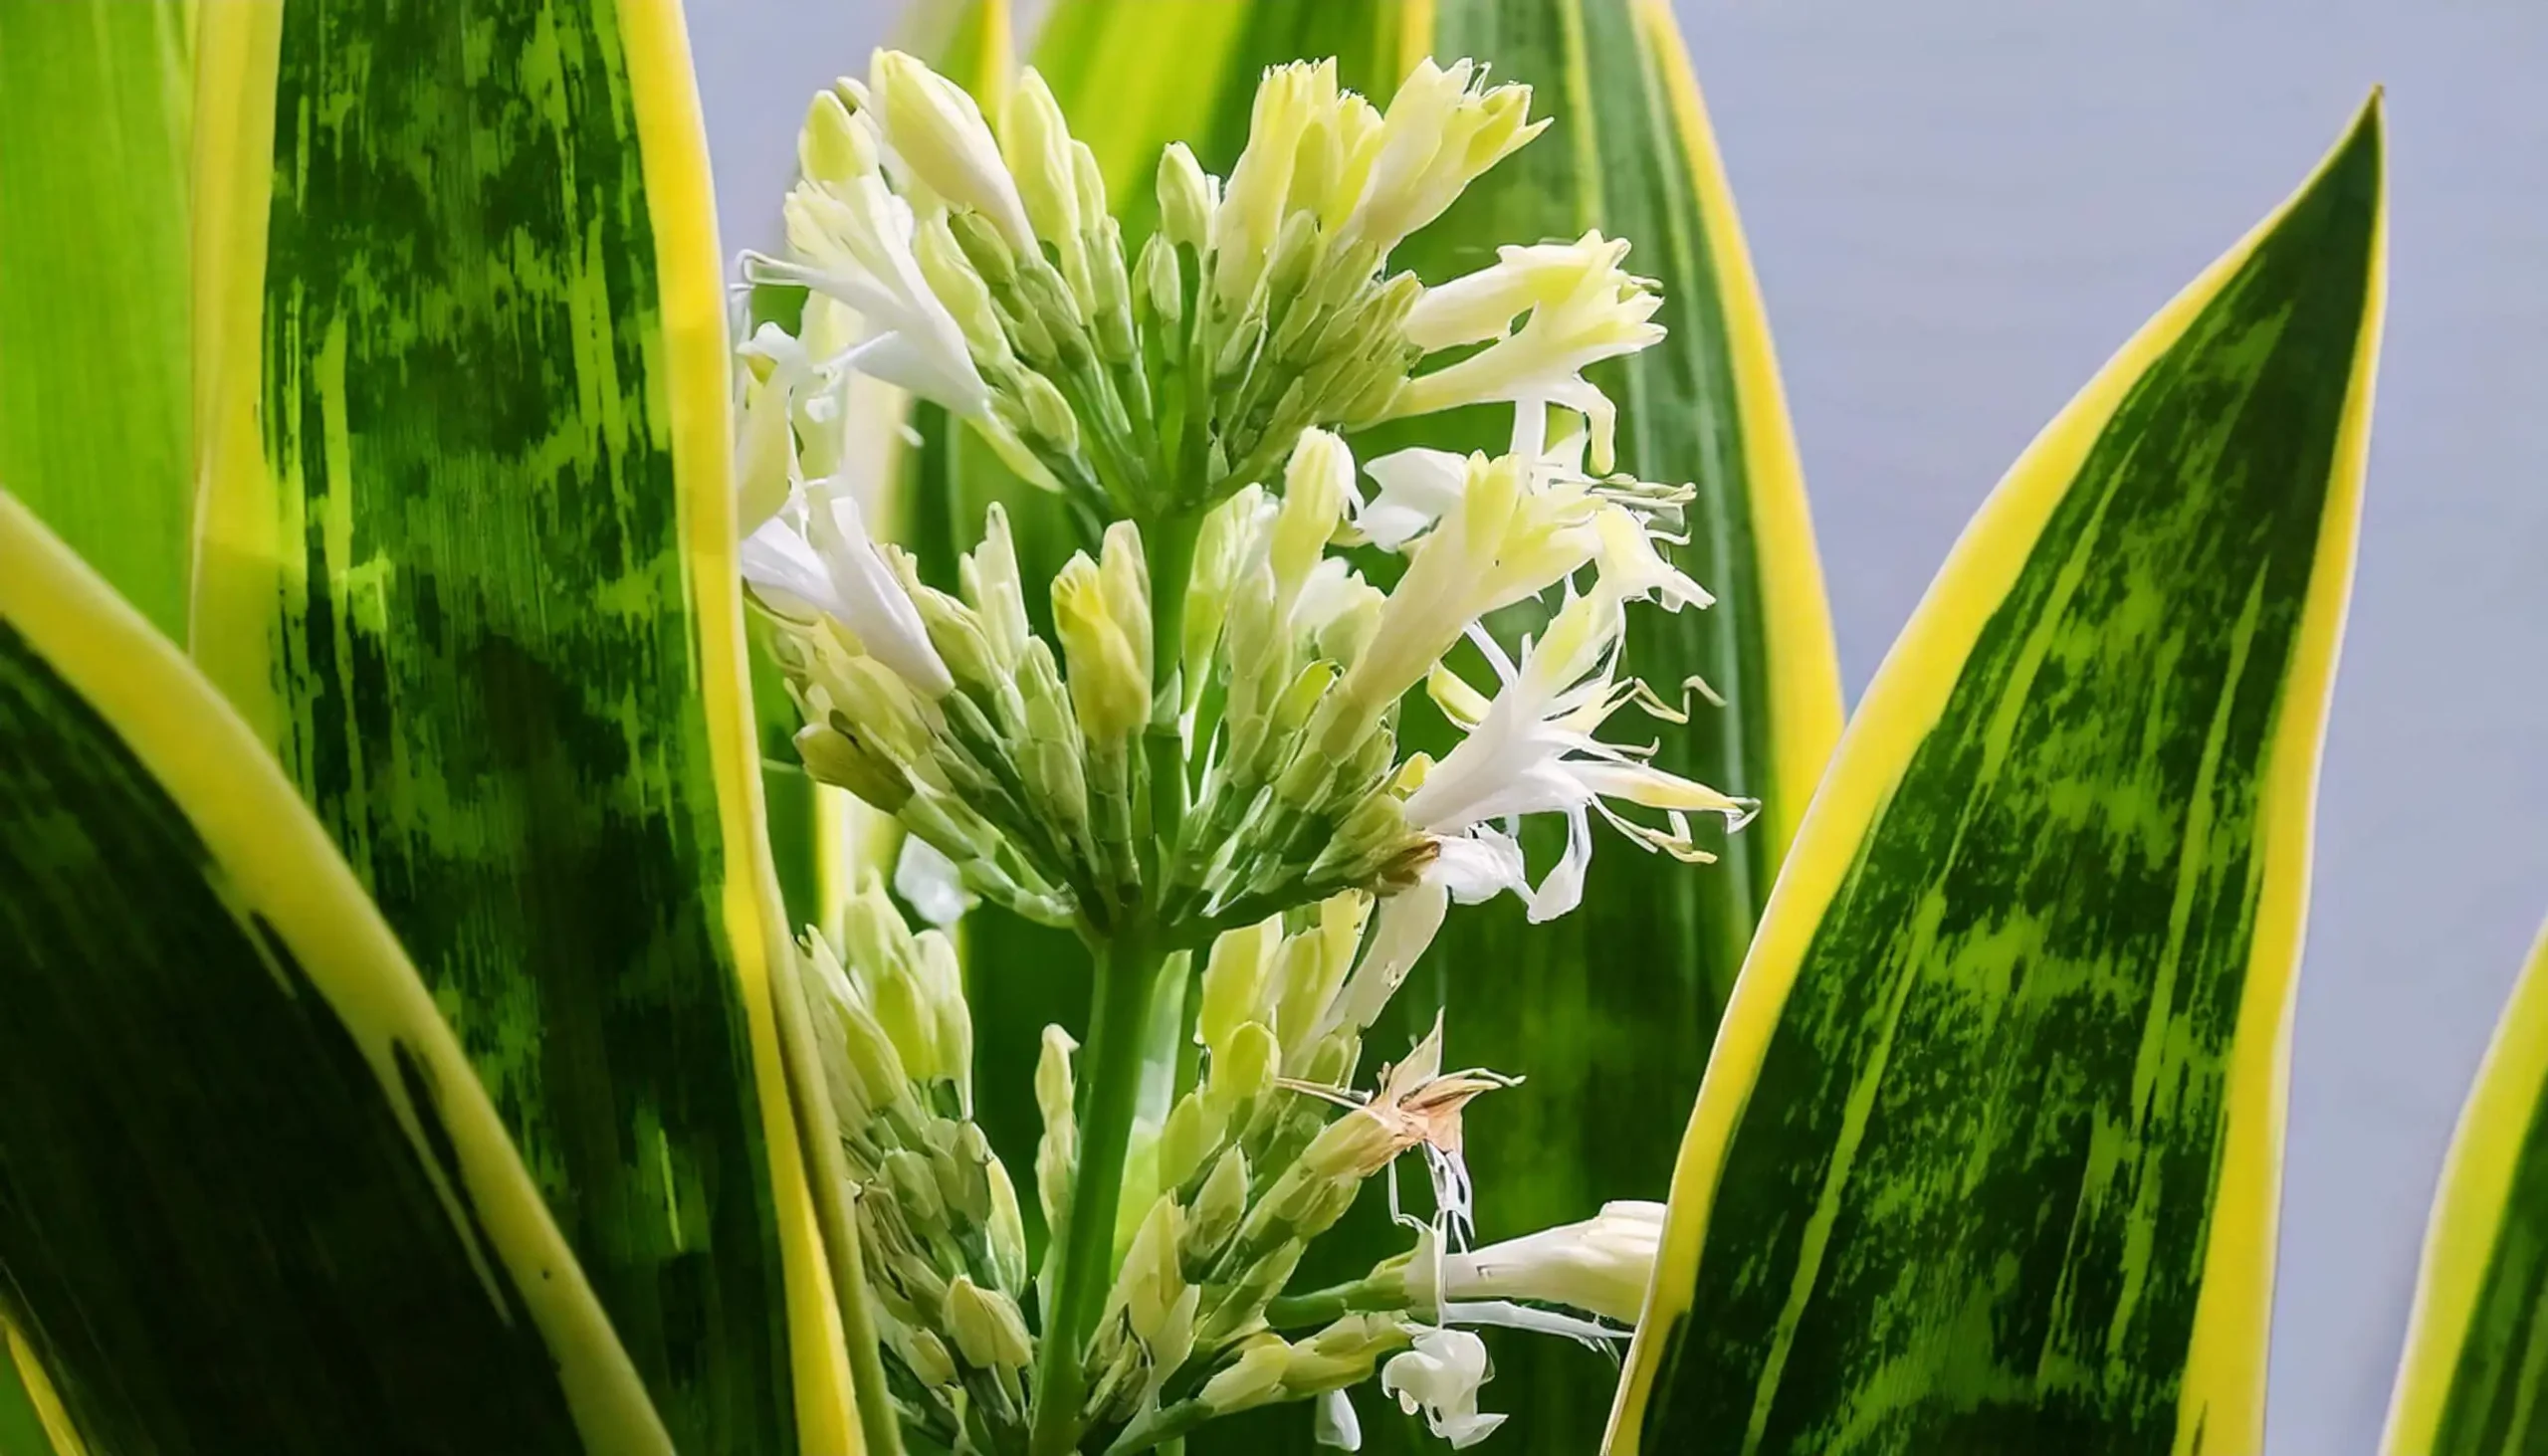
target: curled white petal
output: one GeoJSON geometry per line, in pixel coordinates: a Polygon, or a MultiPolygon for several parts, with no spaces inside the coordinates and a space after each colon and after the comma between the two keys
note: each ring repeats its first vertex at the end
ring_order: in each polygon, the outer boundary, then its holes
{"type": "Polygon", "coordinates": [[[1382,1368],[1380,1382],[1384,1393],[1395,1397],[1402,1411],[1411,1414],[1421,1410],[1432,1432],[1460,1450],[1475,1445],[1501,1425],[1506,1416],[1478,1412],[1479,1387],[1493,1374],[1484,1344],[1473,1334],[1455,1329],[1432,1329],[1416,1335],[1412,1349],[1391,1358],[1382,1368]]]}
{"type": "Polygon", "coordinates": [[[1362,1446],[1362,1433],[1358,1416],[1346,1391],[1339,1389],[1326,1392],[1317,1402],[1314,1429],[1315,1444],[1358,1453],[1362,1446]]]}

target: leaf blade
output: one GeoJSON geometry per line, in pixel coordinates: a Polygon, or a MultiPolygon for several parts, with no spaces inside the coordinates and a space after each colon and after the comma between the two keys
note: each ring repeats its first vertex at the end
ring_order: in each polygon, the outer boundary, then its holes
{"type": "Polygon", "coordinates": [[[2535,1440],[2538,1333],[2531,1318],[2548,1272],[2539,1262],[2537,1237],[2529,1231],[2542,1177],[2548,1175],[2548,1132],[2540,1116],[2548,1086],[2548,931],[2535,943],[2496,1030],[2457,1126],[2430,1217],[2418,1289],[2381,1449],[2390,1453],[2448,1453],[2521,1450],[2535,1440]]]}
{"type": "Polygon", "coordinates": [[[40,1352],[77,1430],[105,1449],[337,1451],[395,1429],[426,1447],[670,1452],[660,1421],[462,1055],[381,920],[255,739],[186,663],[9,497],[0,500],[0,907],[22,958],[0,993],[0,1158],[11,1170],[0,1238],[11,1325],[40,1352]],[[152,892],[130,915],[95,914],[138,883],[152,892]]]}
{"type": "Polygon", "coordinates": [[[744,669],[727,437],[730,354],[700,122],[677,3],[631,0],[469,14],[292,0],[207,14],[205,235],[199,273],[213,326],[202,387],[209,456],[197,657],[273,743],[436,987],[685,1451],[856,1450],[840,1340],[777,1050],[769,964],[786,946],[767,850],[744,669]]]}
{"type": "Polygon", "coordinates": [[[2385,210],[2377,97],[2307,184],[2156,317],[2032,444],[1971,525],[1871,688],[1805,820],[1745,968],[1682,1147],[1672,1215],[1607,1449],[1785,1451],[1836,1440],[1874,1450],[2029,1440],[2083,1450],[2251,1449],[2258,1439],[2288,1000],[2296,963],[2317,754],[2350,571],[2384,289],[2385,210]],[[2021,1210],[2077,1206],[2057,1230],[2021,1210]],[[1922,1156],[1923,1146],[1971,1148],[1964,1165],[1922,1156]],[[1880,1208],[1894,1249],[1869,1231],[1880,1208]]]}
{"type": "Polygon", "coordinates": [[[180,1],[68,0],[64,3],[10,6],[0,17],[0,188],[10,199],[0,211],[0,478],[171,637],[184,630],[189,548],[188,306],[185,258],[191,6],[180,1]]]}

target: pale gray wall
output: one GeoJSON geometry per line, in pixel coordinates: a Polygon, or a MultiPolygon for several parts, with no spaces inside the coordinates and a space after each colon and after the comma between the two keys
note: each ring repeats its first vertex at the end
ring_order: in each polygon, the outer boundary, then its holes
{"type": "MultiPolygon", "coordinates": [[[[2548,10],[2517,0],[2132,4],[1683,0],[1682,10],[1760,269],[1792,395],[1851,693],[1859,691],[1968,515],[2031,434],[2143,319],[2295,184],[2375,81],[2389,86],[2393,139],[2393,292],[2358,584],[2322,788],[2319,868],[2297,1026],[2270,1417],[2273,1456],[2371,1451],[2399,1343],[2430,1189],[2467,1081],[2548,895],[2548,10]]],[[[729,248],[762,240],[804,96],[836,71],[856,68],[892,13],[885,0],[716,0],[692,12],[729,248]]]]}

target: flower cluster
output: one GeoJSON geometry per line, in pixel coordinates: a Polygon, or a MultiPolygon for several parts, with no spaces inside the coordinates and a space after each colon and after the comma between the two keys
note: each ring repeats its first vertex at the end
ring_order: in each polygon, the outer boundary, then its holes
{"type": "Polygon", "coordinates": [[[812,933],[802,941],[802,965],[816,1011],[814,1029],[851,1178],[870,1285],[879,1295],[878,1326],[898,1379],[895,1395],[906,1423],[952,1448],[959,1432],[1013,1426],[1023,1419],[1026,1395],[1022,1380],[1033,1351],[1019,1302],[1025,1295],[1027,1252],[1019,1206],[1009,1176],[971,1117],[971,1022],[953,945],[938,931],[912,935],[880,886],[871,881],[848,903],[838,942],[812,933]]]}
{"type": "Polygon", "coordinates": [[[910,888],[948,917],[973,897],[1082,935],[1141,999],[1159,975],[1191,996],[1198,1056],[1146,1054],[1100,1016],[1086,1049],[1048,1028],[1035,1081],[1045,1126],[1034,1184],[1056,1242],[1030,1284],[1010,1181],[967,1118],[968,1022],[947,942],[908,935],[873,888],[853,908],[846,944],[807,941],[898,1407],[907,1424],[955,1450],[1144,1450],[1209,1418],[1270,1400],[1318,1398],[1324,1437],[1355,1444],[1346,1387],[1370,1376],[1458,1446],[1495,1428],[1475,1403],[1488,1363],[1468,1324],[1506,1324],[1597,1341],[1621,1336],[1653,1249],[1617,1216],[1473,1253],[1459,1129],[1466,1104],[1514,1079],[1443,1068],[1439,1030],[1358,1093],[1363,1039],[1455,903],[1514,893],[1543,921],[1580,901],[1598,818],[1641,847],[1701,862],[1692,813],[1743,822],[1753,805],[1653,767],[1645,749],[1599,735],[1623,707],[1678,724],[1684,710],[1620,671],[1631,606],[1706,607],[1710,598],[1660,550],[1690,494],[1614,472],[1611,405],[1584,371],[1659,339],[1657,285],[1625,272],[1627,244],[1599,236],[1501,249],[1490,267],[1429,289],[1388,259],[1480,175],[1539,132],[1526,87],[1489,85],[1482,67],[1419,64],[1384,110],[1339,87],[1332,61],[1267,72],[1244,149],[1225,181],[1172,145],[1158,168],[1159,227],[1130,255],[1094,157],[1030,70],[993,127],[968,96],[912,59],[891,53],[814,99],[779,256],[745,255],[745,282],[807,292],[796,332],[765,324],[744,348],[738,461],[743,572],[803,724],[794,738],[806,770],[892,815],[909,835],[910,888]],[[1024,580],[1009,520],[993,507],[976,545],[943,581],[871,530],[855,467],[858,375],[943,405],[1024,477],[1071,502],[1085,547],[1048,583],[1024,580]],[[1305,1248],[1407,1152],[1424,1160],[1432,1197],[1410,1252],[1343,1291],[1286,1295],[1305,1248]],[[1358,463],[1344,437],[1361,426],[1490,401],[1513,407],[1512,447],[1498,456],[1409,449],[1358,463]],[[1440,759],[1400,752],[1400,710],[1421,689],[1462,736],[1440,759]],[[1567,848],[1534,874],[1517,832],[1530,814],[1563,817],[1567,848]],[[1499,639],[1487,619],[1525,602],[1547,609],[1536,637],[1499,639]],[[1146,1064],[1172,1083],[1146,1123],[1131,1122],[1146,1064]]]}

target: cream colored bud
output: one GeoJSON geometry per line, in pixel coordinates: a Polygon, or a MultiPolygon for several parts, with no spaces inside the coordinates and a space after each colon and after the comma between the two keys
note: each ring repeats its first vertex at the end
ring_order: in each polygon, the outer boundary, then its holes
{"type": "Polygon", "coordinates": [[[1068,402],[1053,383],[1039,372],[1020,370],[1018,391],[1028,423],[1038,437],[1062,452],[1076,451],[1079,444],[1078,421],[1068,402]]]}
{"type": "Polygon", "coordinates": [[[936,1225],[945,1222],[946,1210],[942,1190],[927,1158],[909,1149],[897,1149],[886,1154],[882,1161],[881,1171],[909,1217],[917,1224],[936,1225]]]}
{"type": "Polygon", "coordinates": [[[1152,591],[1141,534],[1135,522],[1124,520],[1110,524],[1101,540],[1100,579],[1107,611],[1133,646],[1136,663],[1146,684],[1153,672],[1152,591]]]}
{"type": "Polygon", "coordinates": [[[1201,1402],[1216,1413],[1228,1413],[1263,1404],[1279,1395],[1291,1355],[1290,1347],[1278,1337],[1267,1335],[1248,1343],[1237,1360],[1214,1374],[1197,1395],[1201,1402]]]}
{"type": "Polygon", "coordinates": [[[1177,1101],[1163,1126],[1159,1145],[1158,1177],[1162,1187],[1178,1188],[1196,1171],[1223,1135],[1226,1120],[1217,1116],[1197,1091],[1188,1093],[1177,1101]]]}
{"type": "Polygon", "coordinates": [[[1250,1185],[1248,1161],[1241,1149],[1233,1145],[1220,1155],[1198,1193],[1187,1223],[1186,1243],[1189,1253],[1198,1260],[1216,1257],[1245,1214],[1250,1185]]]}
{"type": "Polygon", "coordinates": [[[1238,1028],[1232,1035],[1225,1050],[1215,1054],[1210,1070],[1209,1095],[1229,1109],[1270,1090],[1280,1064],[1280,1045],[1272,1031],[1260,1022],[1250,1022],[1238,1028]]]}
{"type": "Polygon", "coordinates": [[[1219,201],[1214,180],[1203,171],[1190,149],[1182,142],[1173,142],[1165,147],[1158,177],[1158,194],[1161,216],[1161,232],[1174,245],[1202,252],[1208,244],[1212,218],[1219,201]]]}
{"type": "Polygon", "coordinates": [[[1023,1368],[1033,1362],[1033,1345],[1016,1303],[1000,1291],[981,1289],[966,1276],[958,1275],[950,1283],[946,1305],[947,1320],[957,1349],[967,1362],[984,1369],[1023,1368]]]}
{"type": "Polygon", "coordinates": [[[1275,951],[1281,940],[1281,918],[1276,917],[1220,935],[1211,945],[1202,980],[1197,1015],[1197,1038],[1219,1056],[1242,1025],[1266,1018],[1265,988],[1275,951]]]}
{"type": "Polygon", "coordinates": [[[1151,1205],[1125,1256],[1118,1284],[1124,1310],[1135,1334],[1146,1342],[1155,1338],[1185,1291],[1179,1260],[1184,1224],[1183,1212],[1171,1194],[1162,1193],[1151,1205]]]}
{"type": "Polygon", "coordinates": [[[937,1388],[954,1385],[958,1377],[953,1356],[942,1340],[927,1328],[915,1328],[910,1331],[904,1352],[906,1360],[916,1378],[926,1387],[937,1388]]]}
{"type": "Polygon", "coordinates": [[[879,162],[872,128],[857,121],[835,92],[827,91],[816,94],[809,106],[798,141],[800,172],[808,180],[835,186],[875,173],[879,162]]]}
{"type": "Polygon", "coordinates": [[[1066,252],[1074,246],[1085,222],[1073,176],[1071,137],[1062,110],[1041,75],[1031,67],[1024,69],[1006,102],[1000,148],[1037,235],[1066,252]]]}
{"type": "Polygon", "coordinates": [[[1121,741],[1139,730],[1147,720],[1151,687],[1141,651],[1110,611],[1099,566],[1084,553],[1076,553],[1052,582],[1054,622],[1065,653],[1068,689],[1082,729],[1095,741],[1121,741]]]}
{"type": "Polygon", "coordinates": [[[1304,430],[1287,463],[1282,509],[1277,516],[1269,558],[1286,597],[1297,594],[1320,558],[1354,493],[1355,463],[1343,440],[1326,430],[1304,430]]]}
{"type": "Polygon", "coordinates": [[[869,87],[889,143],[918,179],[952,206],[977,211],[997,227],[1011,248],[1023,255],[1032,254],[1036,241],[1022,200],[977,104],[960,88],[906,53],[880,49],[871,64],[869,87]]]}
{"type": "Polygon", "coordinates": [[[1074,141],[1070,148],[1071,177],[1085,228],[1095,230],[1108,215],[1107,196],[1102,170],[1093,149],[1084,141],[1074,141]]]}
{"type": "Polygon", "coordinates": [[[1141,298],[1148,316],[1170,330],[1181,329],[1184,315],[1183,278],[1176,252],[1164,233],[1154,234],[1144,246],[1138,267],[1141,278],[1141,298]]]}

